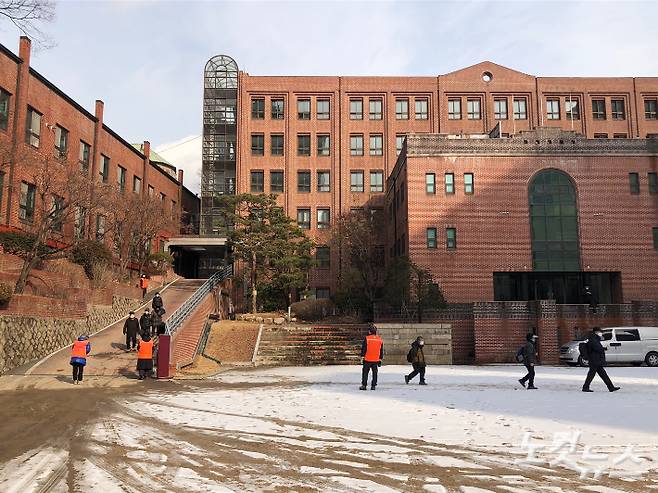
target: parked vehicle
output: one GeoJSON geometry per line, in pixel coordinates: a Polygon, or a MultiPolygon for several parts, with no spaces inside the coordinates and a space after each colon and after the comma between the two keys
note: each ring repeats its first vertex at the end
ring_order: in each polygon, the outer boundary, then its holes
{"type": "MultiPolygon", "coordinates": [[[[606,361],[610,364],[633,364],[638,366],[644,363],[651,367],[658,367],[658,327],[614,327],[602,329],[603,337],[602,344],[606,350],[606,361]]],[[[573,341],[560,348],[560,361],[572,365],[588,366],[588,362],[580,355],[579,348],[580,341],[573,341]]]]}

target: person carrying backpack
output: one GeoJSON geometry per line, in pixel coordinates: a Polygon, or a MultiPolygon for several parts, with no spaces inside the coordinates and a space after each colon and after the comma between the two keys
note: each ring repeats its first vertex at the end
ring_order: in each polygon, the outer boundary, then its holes
{"type": "Polygon", "coordinates": [[[601,343],[603,337],[603,333],[599,327],[594,327],[583,349],[585,350],[589,365],[589,370],[582,389],[583,392],[594,392],[590,389],[590,385],[595,375],[598,374],[606,385],[610,392],[614,392],[620,389],[613,384],[604,367],[606,363],[605,350],[601,343]]]}
{"type": "Polygon", "coordinates": [[[522,361],[527,370],[527,374],[522,378],[517,381],[526,389],[526,382],[528,382],[527,390],[534,390],[538,388],[534,386],[535,370],[535,365],[537,361],[537,352],[536,343],[538,336],[530,333],[526,335],[526,344],[521,348],[517,354],[517,357],[522,355],[522,361]]]}
{"type": "Polygon", "coordinates": [[[423,350],[424,342],[423,337],[419,336],[412,344],[407,356],[407,361],[413,364],[413,370],[410,374],[405,376],[405,383],[408,384],[416,375],[420,375],[420,385],[427,385],[425,380],[426,364],[423,350]]]}

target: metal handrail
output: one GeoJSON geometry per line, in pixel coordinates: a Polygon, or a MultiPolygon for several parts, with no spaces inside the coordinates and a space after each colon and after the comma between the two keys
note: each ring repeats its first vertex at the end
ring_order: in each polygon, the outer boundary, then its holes
{"type": "Polygon", "coordinates": [[[214,274],[201,286],[196,290],[194,294],[179,307],[167,320],[165,334],[173,336],[187,318],[198,306],[203,299],[220,283],[229,277],[233,274],[233,266],[230,265],[223,268],[214,274]]]}

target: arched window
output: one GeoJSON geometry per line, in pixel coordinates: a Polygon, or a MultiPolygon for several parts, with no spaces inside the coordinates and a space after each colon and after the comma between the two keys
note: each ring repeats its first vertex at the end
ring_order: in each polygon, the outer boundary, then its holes
{"type": "Polygon", "coordinates": [[[580,271],[580,261],[577,204],[575,187],[569,176],[561,171],[552,169],[542,171],[536,174],[531,181],[529,189],[529,197],[531,224],[533,267],[534,271],[554,271],[573,272],[580,271]]]}

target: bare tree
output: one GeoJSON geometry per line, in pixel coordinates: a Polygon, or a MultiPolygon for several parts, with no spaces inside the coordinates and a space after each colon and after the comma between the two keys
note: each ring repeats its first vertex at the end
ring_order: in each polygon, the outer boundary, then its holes
{"type": "Polygon", "coordinates": [[[55,2],[51,0],[0,0],[0,17],[3,17],[9,21],[21,31],[25,35],[32,39],[36,44],[42,47],[48,47],[52,46],[52,39],[40,29],[39,24],[46,22],[51,22],[55,16],[55,2]]]}

